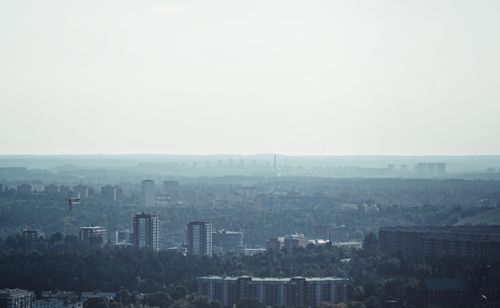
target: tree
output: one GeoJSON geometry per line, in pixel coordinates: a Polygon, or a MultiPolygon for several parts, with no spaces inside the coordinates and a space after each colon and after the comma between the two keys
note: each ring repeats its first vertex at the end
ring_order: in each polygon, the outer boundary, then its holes
{"type": "Polygon", "coordinates": [[[241,300],[237,305],[238,308],[261,308],[265,306],[261,304],[260,304],[257,299],[253,298],[246,298],[248,299],[241,300]]]}
{"type": "Polygon", "coordinates": [[[369,233],[365,238],[363,244],[363,248],[367,253],[372,254],[378,251],[378,239],[376,235],[372,232],[373,233],[369,233]]]}
{"type": "Polygon", "coordinates": [[[169,307],[172,303],[173,302],[171,298],[167,293],[161,292],[157,292],[155,293],[146,295],[143,300],[144,304],[151,306],[163,308],[169,307]]]}
{"type": "Polygon", "coordinates": [[[130,305],[131,303],[131,297],[130,292],[126,289],[122,289],[117,292],[116,293],[115,299],[121,303],[123,305],[130,305]]]}
{"type": "Polygon", "coordinates": [[[185,299],[187,295],[188,291],[187,290],[184,286],[176,286],[172,292],[170,294],[173,300],[185,299]]]}
{"type": "Polygon", "coordinates": [[[86,300],[83,304],[83,308],[109,308],[109,302],[106,298],[102,297],[97,297],[95,298],[90,298],[86,300]]]}

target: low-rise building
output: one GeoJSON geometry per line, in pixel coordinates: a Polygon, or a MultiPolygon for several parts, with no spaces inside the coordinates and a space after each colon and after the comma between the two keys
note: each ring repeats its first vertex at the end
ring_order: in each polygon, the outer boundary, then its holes
{"type": "Polygon", "coordinates": [[[307,246],[308,242],[308,239],[303,235],[305,234],[291,234],[293,235],[288,235],[284,237],[284,248],[285,248],[290,251],[296,248],[303,247],[307,246]]]}
{"type": "Polygon", "coordinates": [[[379,249],[385,252],[392,252],[400,250],[406,254],[413,255],[436,256],[471,257],[500,258],[500,226],[420,226],[418,227],[388,227],[379,229],[379,249]]]}
{"type": "Polygon", "coordinates": [[[21,193],[31,193],[33,189],[31,185],[26,183],[22,184],[21,184],[17,186],[17,191],[21,193]]]}
{"type": "Polygon", "coordinates": [[[49,184],[51,185],[46,185],[44,188],[44,192],[47,193],[58,193],[59,191],[59,186],[58,186],[54,184],[49,184]]]}
{"type": "Polygon", "coordinates": [[[278,251],[282,249],[284,245],[284,237],[270,237],[266,242],[266,249],[269,250],[273,250],[278,251]]]}
{"type": "Polygon", "coordinates": [[[65,306],[64,301],[60,299],[56,298],[41,298],[43,299],[35,300],[33,304],[33,308],[64,308],[65,306]]]}
{"type": "Polygon", "coordinates": [[[43,234],[39,229],[23,229],[22,234],[23,237],[26,238],[38,238],[44,235],[43,234]]]}
{"type": "Polygon", "coordinates": [[[291,307],[319,307],[321,303],[328,303],[335,304],[347,301],[347,279],[330,277],[320,278],[315,277],[309,278],[302,277],[288,278],[260,278],[244,276],[234,277],[209,276],[197,278],[198,295],[205,296],[210,300],[218,301],[225,307],[230,307],[247,298],[255,298],[260,304],[272,306],[277,305],[291,307]]]}
{"type": "Polygon", "coordinates": [[[2,289],[0,292],[0,308],[32,308],[35,297],[34,293],[30,291],[21,289],[2,289]]]}
{"type": "Polygon", "coordinates": [[[133,232],[130,230],[126,229],[124,230],[116,230],[115,235],[115,243],[116,245],[129,246],[133,245],[133,232]]]}
{"type": "Polygon", "coordinates": [[[420,297],[421,295],[420,301],[427,305],[434,305],[445,308],[464,307],[468,307],[471,303],[472,298],[470,290],[468,289],[466,281],[461,279],[428,279],[424,281],[424,288],[421,292],[420,297]]]}
{"type": "Polygon", "coordinates": [[[85,227],[80,227],[79,237],[80,241],[82,241],[90,243],[99,243],[103,244],[107,243],[107,232],[106,228],[98,226],[89,226],[85,227]]]}
{"type": "Polygon", "coordinates": [[[80,300],[83,301],[85,301],[91,298],[104,298],[108,300],[110,300],[114,299],[115,295],[115,293],[113,292],[82,292],[80,296],[80,300]]]}
{"type": "Polygon", "coordinates": [[[243,232],[233,231],[222,230],[220,231],[212,233],[212,238],[214,249],[217,249],[214,247],[221,247],[223,252],[240,252],[244,249],[243,244],[243,232]]]}

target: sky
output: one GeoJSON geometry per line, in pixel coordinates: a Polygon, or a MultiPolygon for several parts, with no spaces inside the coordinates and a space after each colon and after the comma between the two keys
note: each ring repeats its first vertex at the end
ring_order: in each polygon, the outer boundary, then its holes
{"type": "Polygon", "coordinates": [[[320,1],[267,0],[237,1],[112,0],[106,1],[40,0],[0,0],[0,154],[107,154],[130,153],[203,154],[219,153],[236,154],[276,153],[295,155],[439,155],[500,154],[500,1],[494,0],[371,0],[320,1]]]}

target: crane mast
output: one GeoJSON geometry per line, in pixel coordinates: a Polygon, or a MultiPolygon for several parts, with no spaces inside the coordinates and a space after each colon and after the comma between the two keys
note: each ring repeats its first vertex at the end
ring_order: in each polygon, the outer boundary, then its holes
{"type": "Polygon", "coordinates": [[[67,199],[68,203],[68,208],[65,220],[66,230],[66,236],[70,235],[74,235],[74,228],[75,230],[74,221],[74,215],[73,210],[74,206],[80,204],[80,198],[74,197],[67,199]]]}

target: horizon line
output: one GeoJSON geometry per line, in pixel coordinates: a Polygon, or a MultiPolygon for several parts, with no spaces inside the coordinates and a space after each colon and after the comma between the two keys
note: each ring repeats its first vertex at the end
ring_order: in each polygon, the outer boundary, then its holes
{"type": "Polygon", "coordinates": [[[38,156],[42,157],[57,156],[275,156],[273,155],[284,157],[314,157],[318,158],[337,157],[418,157],[491,157],[500,156],[500,153],[493,154],[489,153],[488,154],[478,153],[441,154],[362,154],[296,154],[264,152],[258,153],[157,153],[124,152],[120,153],[4,153],[0,153],[0,157],[15,156],[38,156]]]}

